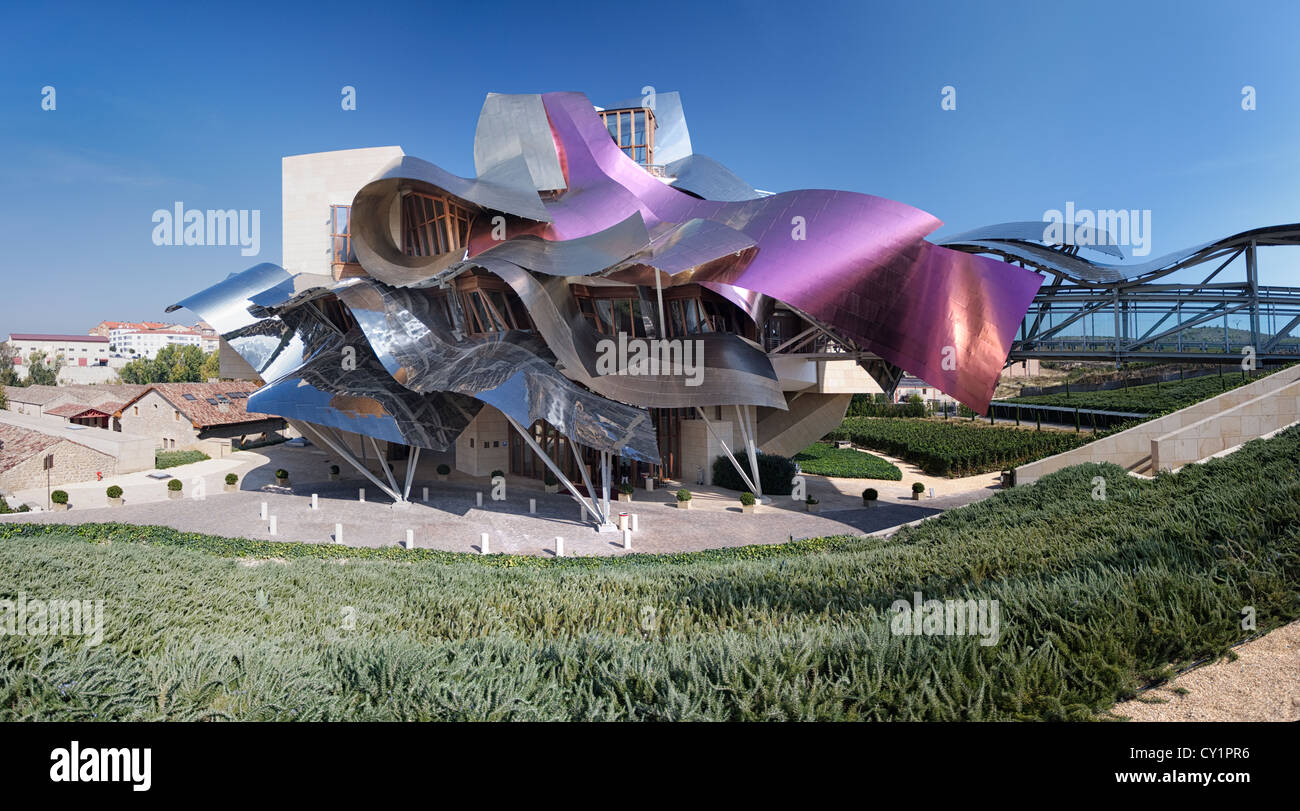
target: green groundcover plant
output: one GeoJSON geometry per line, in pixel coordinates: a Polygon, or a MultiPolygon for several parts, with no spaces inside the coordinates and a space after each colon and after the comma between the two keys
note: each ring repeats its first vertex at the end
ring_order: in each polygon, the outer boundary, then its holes
{"type": "Polygon", "coordinates": [[[1078,465],[882,538],[845,536],[689,553],[590,558],[541,558],[220,538],[159,527],[0,522],[0,596],[55,595],[105,601],[101,644],[76,635],[11,635],[0,646],[0,719],[595,720],[954,720],[1089,719],[1183,665],[1221,654],[1252,633],[1241,626],[1242,608],[1252,606],[1260,633],[1300,617],[1300,430],[1293,429],[1219,459],[1145,482],[1112,465],[1078,465]],[[916,591],[925,599],[998,601],[1001,627],[995,644],[983,645],[980,636],[896,634],[894,601],[911,601],[916,591]],[[1105,480],[1105,498],[1094,499],[1096,476],[1105,480]]]}
{"type": "Polygon", "coordinates": [[[819,441],[794,457],[794,461],[798,462],[802,472],[817,475],[846,478],[859,478],[900,481],[903,476],[898,467],[876,456],[851,448],[840,449],[819,441]]]}
{"type": "Polygon", "coordinates": [[[208,455],[201,451],[192,450],[188,451],[155,451],[155,469],[161,470],[211,459],[208,455]]]}

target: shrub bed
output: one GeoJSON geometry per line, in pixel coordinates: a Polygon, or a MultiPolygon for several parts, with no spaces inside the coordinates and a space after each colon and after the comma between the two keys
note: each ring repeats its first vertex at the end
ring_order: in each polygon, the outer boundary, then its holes
{"type": "Polygon", "coordinates": [[[964,476],[1020,465],[1077,447],[1105,434],[1085,435],[1054,431],[1039,431],[997,426],[976,426],[954,421],[884,419],[879,418],[847,418],[839,428],[827,435],[826,440],[848,440],[860,446],[880,451],[915,464],[931,476],[964,476]]]}

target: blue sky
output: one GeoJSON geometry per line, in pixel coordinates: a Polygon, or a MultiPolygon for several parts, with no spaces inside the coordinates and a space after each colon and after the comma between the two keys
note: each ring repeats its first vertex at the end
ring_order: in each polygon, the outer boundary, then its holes
{"type": "MultiPolygon", "coordinates": [[[[393,144],[458,174],[471,175],[474,125],[486,92],[584,91],[597,103],[637,95],[643,86],[681,91],[695,149],[726,164],[757,187],[772,190],[825,187],[872,193],[921,207],[945,221],[939,235],[994,222],[1037,219],[1072,200],[1078,208],[1152,210],[1152,256],[1248,228],[1300,220],[1300,9],[1296,4],[1140,3],[758,3],[571,4],[552,0],[542,3],[215,4],[194,12],[174,3],[117,11],[95,4],[10,8],[0,64],[0,179],[9,249],[0,283],[0,332],[83,332],[101,320],[162,320],[164,306],[255,263],[280,259],[280,158],[287,154],[393,144]],[[244,258],[237,247],[160,247],[152,244],[152,213],[179,200],[194,208],[261,209],[261,254],[244,258]],[[357,87],[358,110],[344,113],[338,102],[342,85],[357,87]],[[956,87],[957,111],[940,110],[941,87],[956,87]],[[1242,85],[1256,87],[1257,110],[1241,110],[1242,85]],[[41,87],[56,87],[57,110],[41,110],[41,87]]],[[[1289,250],[1264,252],[1263,282],[1300,284],[1289,250]]]]}

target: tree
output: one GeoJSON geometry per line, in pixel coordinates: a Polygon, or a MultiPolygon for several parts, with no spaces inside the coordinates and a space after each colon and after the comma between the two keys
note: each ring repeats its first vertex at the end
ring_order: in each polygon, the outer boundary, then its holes
{"type": "Polygon", "coordinates": [[[204,381],[211,380],[216,380],[220,378],[220,360],[218,350],[208,354],[203,364],[202,371],[202,376],[204,381]]]}
{"type": "Polygon", "coordinates": [[[53,362],[47,365],[45,352],[33,352],[29,357],[29,385],[45,385],[52,386],[57,385],[58,372],[61,368],[63,359],[62,355],[57,355],[53,362]]]}
{"type": "Polygon", "coordinates": [[[16,353],[8,343],[0,343],[0,387],[7,386],[22,386],[23,382],[16,373],[14,362],[16,358],[16,353]]]}
{"type": "Polygon", "coordinates": [[[204,374],[206,359],[200,347],[189,345],[170,345],[160,349],[154,359],[143,358],[132,361],[123,366],[119,373],[119,378],[123,383],[134,384],[193,382],[203,382],[206,378],[204,374]]]}
{"type": "Polygon", "coordinates": [[[203,368],[205,360],[204,354],[199,347],[191,345],[170,345],[160,349],[155,358],[155,363],[166,371],[166,379],[158,382],[203,382],[203,368]]]}

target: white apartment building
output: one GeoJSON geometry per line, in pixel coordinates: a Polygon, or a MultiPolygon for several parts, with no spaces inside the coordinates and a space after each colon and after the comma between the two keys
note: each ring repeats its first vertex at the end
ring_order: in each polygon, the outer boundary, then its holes
{"type": "Polygon", "coordinates": [[[27,378],[31,355],[43,352],[48,365],[61,355],[64,367],[83,367],[107,365],[109,356],[109,339],[102,336],[57,334],[11,334],[7,342],[14,352],[14,366],[20,378],[27,378]]]}
{"type": "Polygon", "coordinates": [[[133,358],[154,358],[159,350],[170,345],[193,345],[204,351],[215,351],[217,341],[209,339],[191,329],[183,327],[169,327],[162,329],[143,329],[121,328],[111,330],[108,341],[114,353],[133,358]]]}

